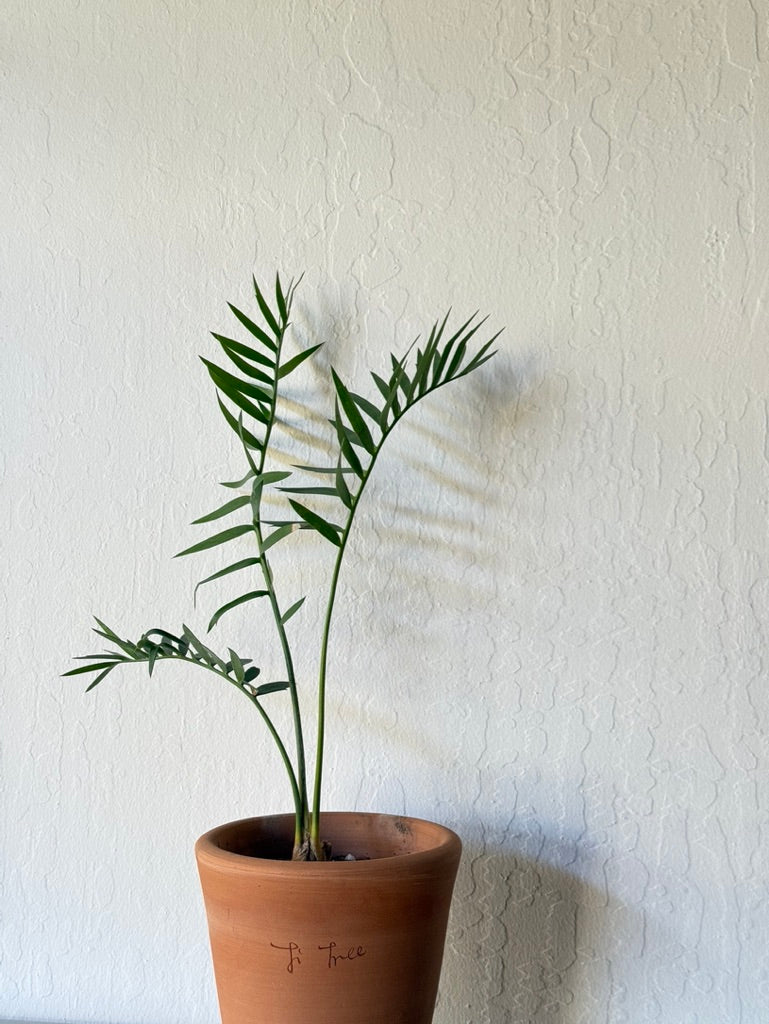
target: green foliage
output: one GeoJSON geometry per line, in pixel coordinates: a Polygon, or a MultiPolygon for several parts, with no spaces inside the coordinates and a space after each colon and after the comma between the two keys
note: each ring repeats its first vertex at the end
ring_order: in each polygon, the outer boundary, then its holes
{"type": "Polygon", "coordinates": [[[242,659],[233,651],[229,650],[230,658],[226,661],[199,640],[187,626],[183,626],[181,637],[162,629],[152,629],[144,633],[135,643],[120,638],[117,633],[97,618],[98,627],[93,630],[97,635],[120,649],[76,659],[92,663],[64,672],[63,676],[72,676],[97,671],[98,675],[90,682],[86,692],[91,690],[119,665],[134,663],[147,665],[150,677],[156,662],[167,660],[180,660],[204,666],[242,689],[244,682],[243,666],[251,663],[250,659],[242,659]]]}
{"type": "Polygon", "coordinates": [[[325,732],[324,716],[328,642],[340,568],[362,494],[385,441],[398,422],[418,402],[445,385],[474,371],[492,357],[496,334],[471,354],[470,343],[486,321],[473,315],[451,334],[447,329],[449,314],[434,325],[423,347],[412,347],[400,360],[391,355],[388,374],[371,373],[373,398],[364,397],[348,388],[333,368],[330,374],[334,397],[333,429],[338,449],[331,465],[293,467],[307,478],[301,485],[287,484],[292,472],[267,469],[282,384],[321,347],[317,343],[284,360],[283,347],[296,285],[284,289],[277,275],[271,302],[254,279],[254,293],[262,324],[230,304],[231,312],[250,337],[248,343],[213,333],[231,367],[227,369],[206,358],[201,359],[214,386],[222,417],[241,442],[248,469],[241,479],[221,483],[224,488],[241,493],[194,521],[194,525],[204,525],[237,516],[243,519],[181,550],[178,558],[231,544],[250,543],[253,551],[203,579],[196,585],[193,599],[202,585],[249,571],[257,571],[260,583],[226,602],[212,614],[208,628],[211,632],[229,611],[257,600],[266,601],[282,648],[284,679],[253,685],[261,670],[228,647],[228,658],[220,657],[184,626],[180,637],[162,629],[149,630],[135,643],[124,640],[98,619],[96,633],[116,649],[83,658],[88,663],[64,674],[69,676],[96,673],[87,690],[101,683],[118,665],[145,663],[151,676],[158,661],[177,660],[200,666],[229,681],[255,705],[271,733],[288,774],[296,810],[295,850],[322,859],[323,845],[318,831],[325,732]],[[298,530],[312,531],[335,549],[321,641],[318,689],[318,723],[313,800],[309,801],[299,693],[286,625],[301,608],[304,597],[281,609],[268,553],[298,530]],[[293,714],[293,756],[287,748],[262,703],[261,697],[288,690],[293,714]],[[261,507],[266,489],[285,502],[287,518],[266,518],[261,507]],[[308,496],[324,510],[320,512],[292,496],[308,496]]]}

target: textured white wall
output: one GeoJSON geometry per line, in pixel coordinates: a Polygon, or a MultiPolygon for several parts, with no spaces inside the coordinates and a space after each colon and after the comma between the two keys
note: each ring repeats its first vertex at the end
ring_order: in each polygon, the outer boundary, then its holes
{"type": "MultiPolygon", "coordinates": [[[[241,467],[195,354],[215,352],[207,331],[231,327],[224,300],[247,303],[249,273],[307,273],[299,298],[299,338],[322,338],[342,374],[357,381],[453,303],[459,314],[479,306],[508,331],[489,370],[417,416],[385,459],[348,567],[334,638],[329,806],[411,812],[450,823],[467,841],[436,1024],[646,1022],[720,1024],[764,1022],[769,994],[769,765],[765,644],[769,627],[767,346],[769,39],[767,5],[753,0],[405,0],[88,2],[6,0],[2,50],[2,386],[3,646],[0,1017],[158,1024],[212,1021],[216,1012],[191,843],[217,821],[287,807],[281,771],[243,698],[181,672],[129,672],[90,695],[57,675],[89,648],[92,613],[132,634],[155,624],[204,626],[220,591],[190,615],[191,588],[219,559],[171,561],[171,554],[201,536],[186,525],[217,502],[217,482],[241,467]]],[[[279,568],[296,589],[320,579],[325,553],[303,544],[279,568]]],[[[219,625],[221,641],[249,647],[249,611],[219,625]]],[[[318,612],[310,605],[303,620],[312,639],[318,612]]]]}

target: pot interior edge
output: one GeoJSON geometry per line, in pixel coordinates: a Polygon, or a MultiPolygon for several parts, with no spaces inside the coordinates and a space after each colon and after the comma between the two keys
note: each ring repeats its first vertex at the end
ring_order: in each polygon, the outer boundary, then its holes
{"type": "MultiPolygon", "coordinates": [[[[453,847],[458,859],[461,848],[459,837],[446,827],[426,820],[404,816],[357,812],[324,812],[321,816],[323,837],[332,844],[332,856],[341,857],[352,854],[355,861],[301,862],[304,869],[316,867],[326,871],[332,868],[350,869],[367,861],[406,856],[433,855],[442,850],[448,854],[453,847]]],[[[290,862],[293,843],[294,817],[291,813],[242,819],[221,825],[204,834],[195,846],[199,855],[283,863],[290,862]]]]}

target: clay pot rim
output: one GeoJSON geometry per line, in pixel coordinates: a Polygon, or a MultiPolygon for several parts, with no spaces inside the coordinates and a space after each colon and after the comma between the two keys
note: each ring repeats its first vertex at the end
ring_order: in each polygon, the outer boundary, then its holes
{"type": "Polygon", "coordinates": [[[432,833],[430,844],[426,848],[353,861],[303,862],[238,853],[224,849],[217,842],[222,835],[253,822],[269,820],[276,822],[282,819],[291,822],[293,829],[294,814],[264,815],[241,819],[221,824],[203,834],[195,843],[195,853],[198,860],[237,871],[289,872],[311,877],[342,873],[353,876],[375,872],[379,869],[391,871],[401,865],[405,871],[419,869],[420,863],[429,864],[437,859],[459,857],[462,845],[459,836],[446,826],[429,820],[403,815],[350,811],[331,811],[321,813],[321,818],[333,826],[334,820],[362,817],[370,820],[381,819],[396,820],[428,836],[432,833]]]}

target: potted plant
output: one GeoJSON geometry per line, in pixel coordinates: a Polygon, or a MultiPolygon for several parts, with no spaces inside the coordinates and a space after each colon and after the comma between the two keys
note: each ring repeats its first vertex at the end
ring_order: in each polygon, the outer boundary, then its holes
{"type": "Polygon", "coordinates": [[[284,350],[296,284],[284,288],[277,275],[272,299],[253,280],[259,322],[230,305],[249,342],[213,334],[230,364],[228,370],[204,358],[224,418],[240,440],[246,464],[242,478],[222,485],[234,495],[195,524],[234,522],[178,553],[186,556],[248,538],[253,549],[199,582],[198,587],[225,577],[255,574],[258,581],[212,613],[209,631],[230,611],[252,601],[267,607],[283,653],[280,671],[264,674],[254,661],[230,648],[218,654],[184,624],[179,632],[151,628],[134,643],[97,619],[96,632],[110,647],[64,675],[93,674],[90,691],[119,666],[140,663],[151,673],[161,661],[181,661],[211,673],[235,687],[254,708],[270,734],[285,772],[294,805],[292,814],[251,818],[218,827],[197,840],[196,853],[205,901],[223,1024],[294,1024],[306,1018],[317,1024],[428,1024],[432,1020],[452,890],[462,845],[449,829],[408,817],[321,812],[329,641],[340,571],[364,490],[384,444],[398,422],[422,399],[473,371],[492,357],[496,335],[473,351],[470,343],[485,321],[475,315],[454,330],[448,330],[448,314],[433,327],[425,343],[390,361],[386,374],[371,373],[373,398],[351,391],[333,370],[335,458],[330,465],[293,467],[303,475],[296,484],[290,471],[273,468],[270,458],[286,379],[321,346],[313,345],[286,358],[284,350]],[[271,567],[272,550],[298,530],[312,531],[330,546],[333,559],[320,645],[314,773],[310,790],[300,688],[294,668],[291,638],[304,597],[284,602],[271,567]],[[288,696],[294,733],[290,744],[277,728],[269,707],[280,692],[288,696]],[[264,501],[267,492],[286,501],[284,518],[274,518],[264,501]]]}

